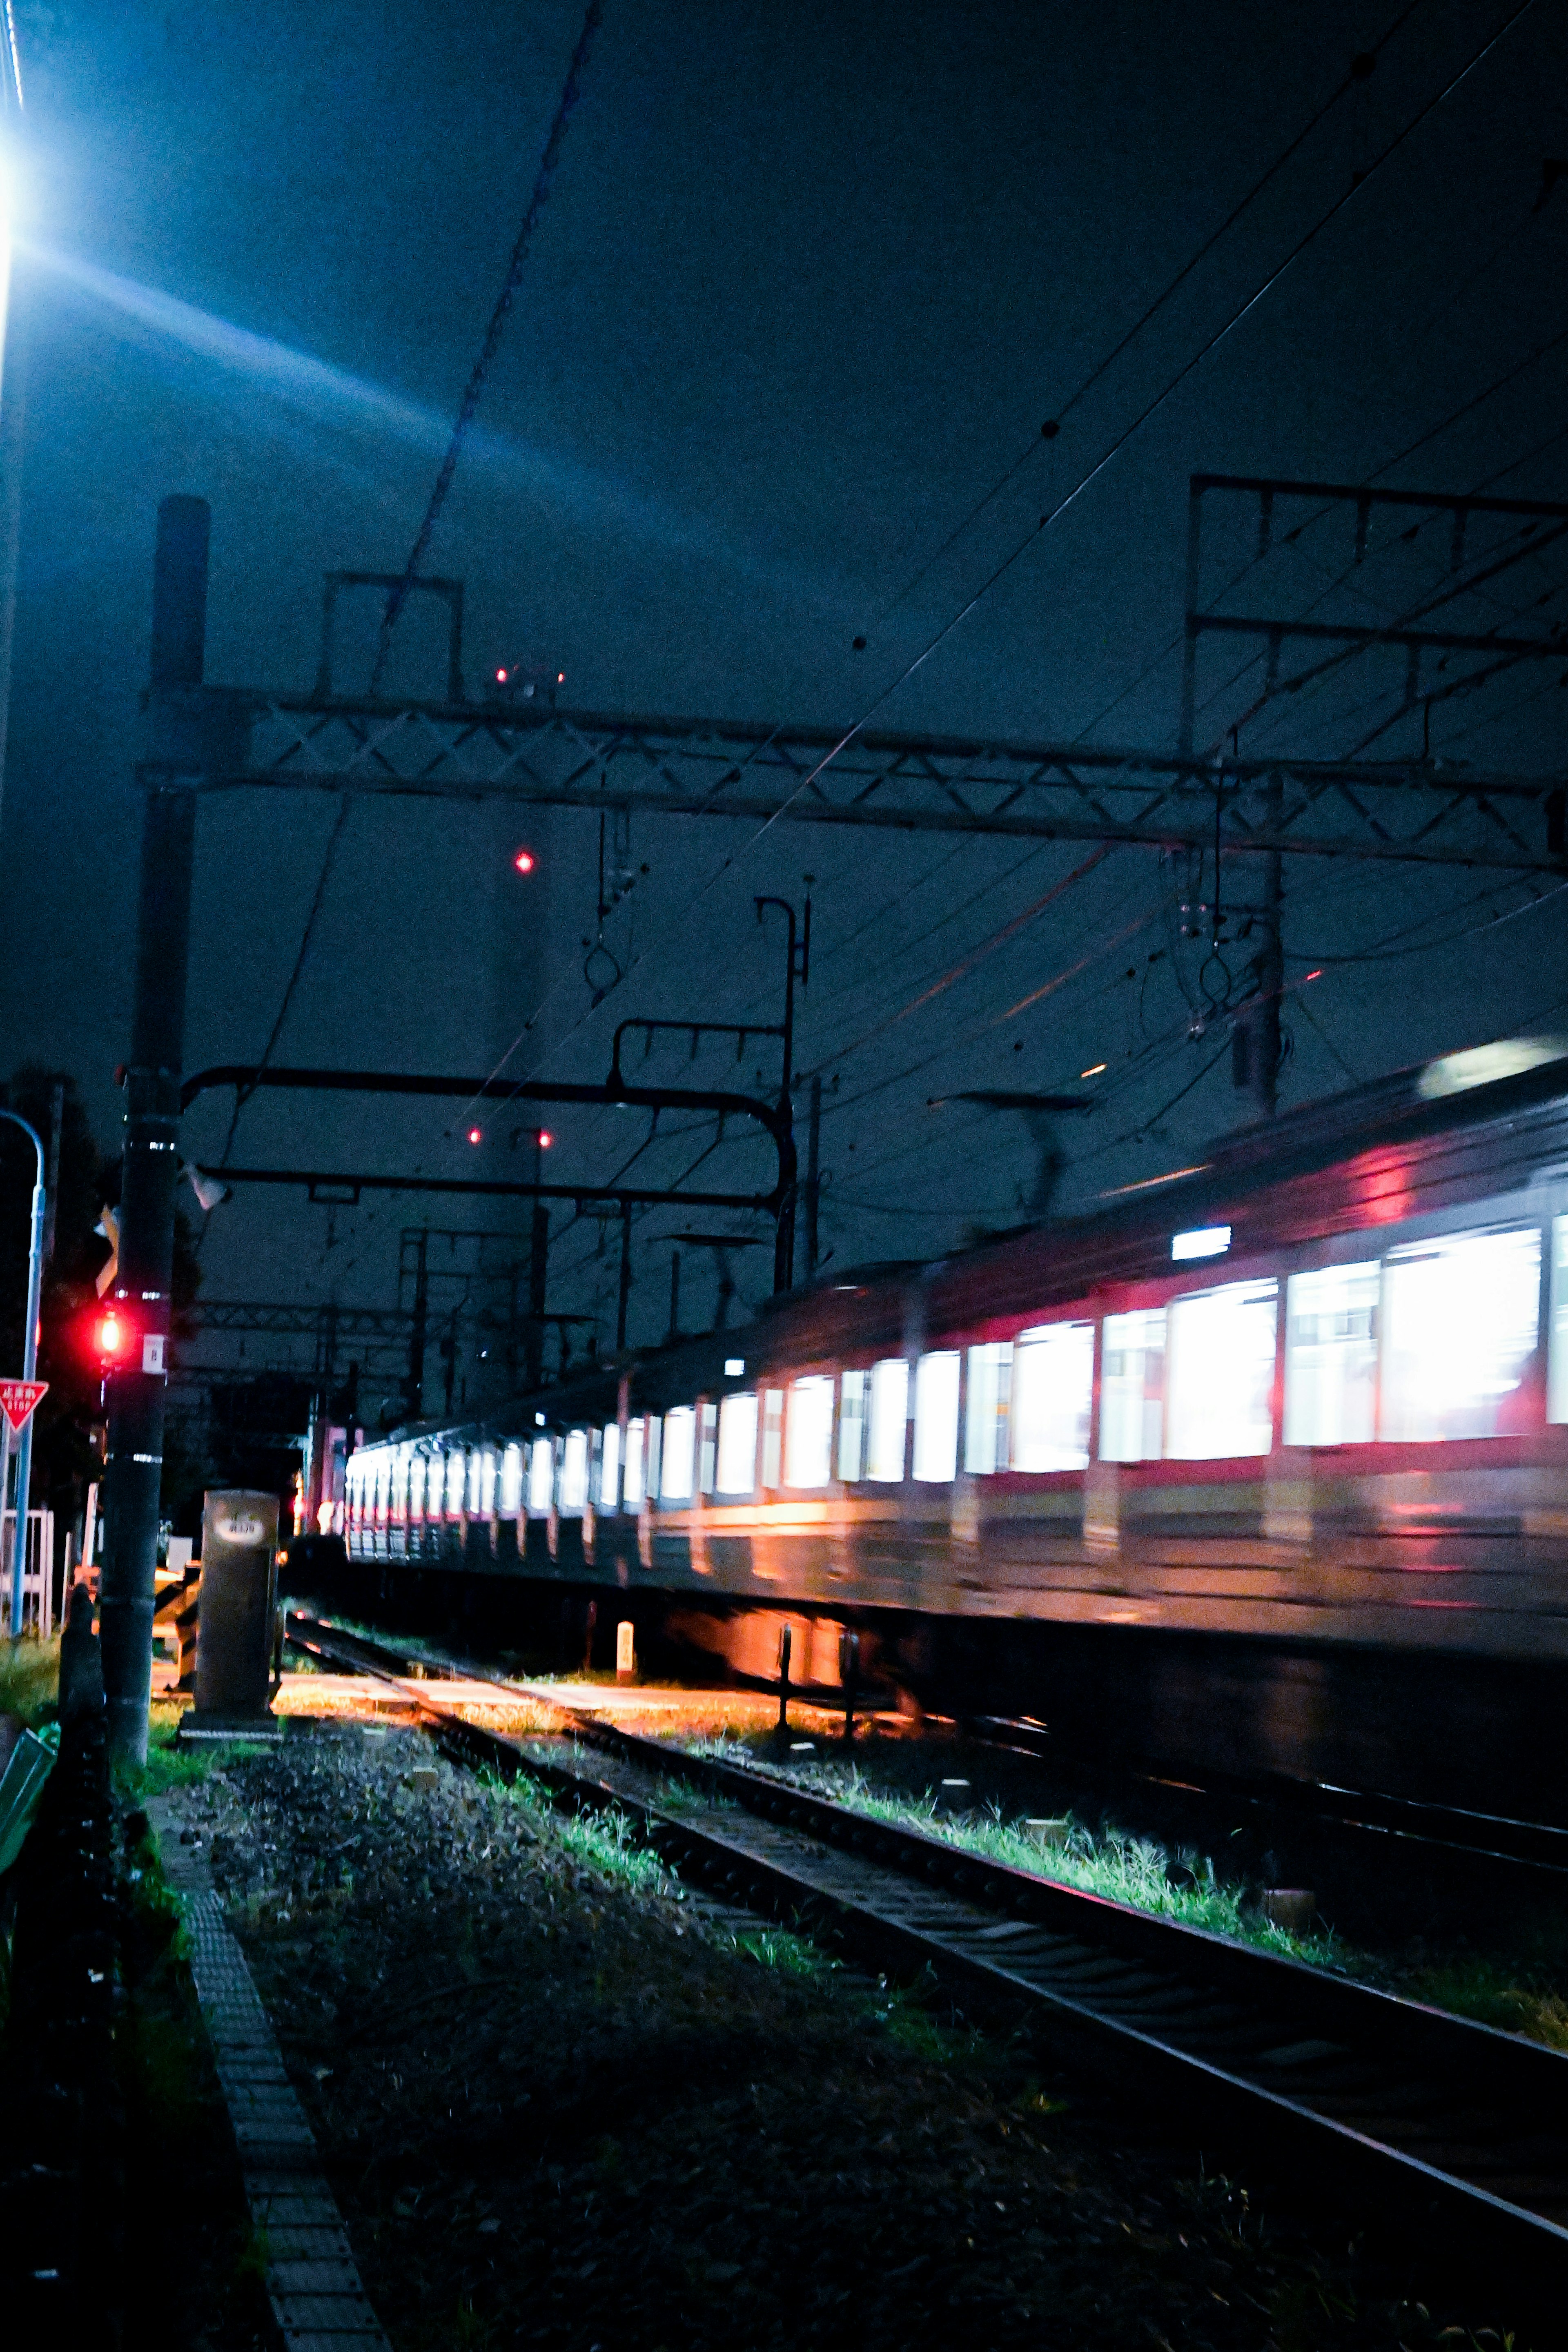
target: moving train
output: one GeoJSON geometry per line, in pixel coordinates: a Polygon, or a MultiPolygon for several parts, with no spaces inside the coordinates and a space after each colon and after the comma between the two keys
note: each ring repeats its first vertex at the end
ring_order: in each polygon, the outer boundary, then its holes
{"type": "Polygon", "coordinates": [[[1072,1745],[1253,1770],[1263,1768],[1568,1817],[1568,1042],[1531,1037],[1453,1054],[1232,1137],[1194,1163],[1106,1195],[1090,1213],[1022,1228],[934,1263],[867,1270],[778,1299],[752,1324],[595,1369],[484,1425],[408,1427],[350,1457],[342,1519],[351,1580],[461,1575],[474,1608],[503,1583],[622,1596],[598,1613],[663,1625],[757,1677],[775,1673],[780,1622],[792,1622],[796,1678],[833,1684],[841,1627],[858,1628],[868,1672],[916,1702],[1043,1719],[1072,1745]]]}

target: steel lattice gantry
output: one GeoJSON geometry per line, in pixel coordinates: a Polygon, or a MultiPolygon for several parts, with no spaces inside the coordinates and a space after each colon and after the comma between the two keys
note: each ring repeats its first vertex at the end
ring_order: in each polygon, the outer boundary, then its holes
{"type": "MultiPolygon", "coordinates": [[[[835,753],[835,730],[722,720],[559,711],[531,705],[382,701],[338,697],[268,695],[205,686],[192,689],[186,745],[202,747],[163,774],[196,790],[283,789],[540,804],[901,830],[1213,848],[1217,835],[1226,854],[1264,852],[1527,872],[1564,866],[1564,777],[1519,777],[1421,761],[1352,761],[1117,751],[1067,744],[863,732],[835,753]]],[[[161,782],[156,758],[141,770],[145,782],[161,782]]]]}

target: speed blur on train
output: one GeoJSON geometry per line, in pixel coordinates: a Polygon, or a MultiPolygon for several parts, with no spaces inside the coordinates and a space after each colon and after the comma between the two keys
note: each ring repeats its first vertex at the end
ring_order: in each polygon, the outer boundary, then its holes
{"type": "Polygon", "coordinates": [[[787,1623],[796,1684],[830,1692],[839,1681],[839,1632],[856,1630],[865,1687],[885,1706],[1026,1721],[1065,1759],[1289,1776],[1553,1821],[1568,1811],[1568,1042],[1522,1038],[1455,1055],[1301,1109],[1068,1221],[1031,1224],[939,1262],[863,1269],[778,1300],[750,1325],[597,1366],[479,1423],[409,1424],[328,1465],[327,1541],[295,1573],[331,1597],[521,1647],[630,1619],[643,1658],[770,1681],[787,1623]]]}

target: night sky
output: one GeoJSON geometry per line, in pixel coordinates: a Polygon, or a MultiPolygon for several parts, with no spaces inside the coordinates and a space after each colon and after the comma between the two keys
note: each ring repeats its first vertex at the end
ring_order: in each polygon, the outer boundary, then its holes
{"type": "MultiPolygon", "coordinates": [[[[558,174],[428,567],[467,582],[470,677],[521,660],[565,672],[565,706],[847,725],[1499,26],[1514,2],[1189,7],[607,5],[558,174]],[[1038,432],[1370,48],[1379,60],[1047,444],[1038,432]],[[910,588],[969,510],[1026,448],[1016,478],[910,588]]],[[[133,777],[158,498],[194,490],[214,508],[208,677],[298,690],[314,677],[322,572],[405,562],[523,211],[582,16],[575,5],[319,5],[275,11],[17,2],[26,100],[8,371],[28,377],[17,615],[0,855],[0,1067],[40,1060],[73,1071],[107,1143],[127,1036],[138,810],[133,777]]],[[[596,833],[577,815],[359,803],[350,814],[276,1060],[598,1079],[626,1014],[772,1017],[782,948],[752,917],[753,893],[815,894],[816,940],[797,1060],[825,1078],[823,1242],[837,1265],[934,1254],[1024,1213],[1037,1149],[1019,1115],[929,1101],[969,1088],[1056,1089],[1102,1061],[1092,1113],[1063,1126],[1065,1202],[1159,1171],[1237,1120],[1220,1026],[1195,1039],[1174,912],[1193,878],[1124,847],[921,1009],[885,1024],[1084,859],[1085,847],[774,828],[755,846],[728,820],[639,824],[634,887],[605,934],[629,977],[591,1013],[582,940],[595,929],[596,833]],[[1077,975],[1012,1022],[1005,1008],[1072,966],[1077,975]]],[[[1567,189],[1542,166],[1568,154],[1568,11],[1536,0],[1213,354],[878,713],[884,727],[1163,747],[1175,743],[1188,476],[1195,468],[1563,499],[1567,189]]],[[[1286,867],[1287,977],[1321,958],[1324,977],[1288,999],[1284,1108],[1416,1059],[1564,1015],[1568,895],[1531,910],[1552,883],[1299,861],[1286,867]]],[[[186,1067],[259,1055],[299,952],[336,804],[255,794],[209,803],[201,826],[186,1067]]],[[[351,1213],[254,1191],[213,1212],[202,1246],[209,1296],[390,1302],[403,1223],[476,1224],[473,1210],[383,1202],[351,1213]]],[[[271,1101],[246,1109],[234,1159],[523,1175],[500,1124],[470,1148],[454,1114],[271,1101]]],[[[1433,746],[1490,772],[1562,772],[1559,666],[1530,664],[1433,712],[1433,746]]],[[[1386,672],[1264,714],[1259,743],[1345,753],[1391,706],[1386,672]]],[[[614,1317],[615,1244],[560,1211],[551,1306],[614,1317]]],[[[1568,614],[1568,560],[1552,549],[1491,583],[1492,619],[1542,632],[1568,614]]],[[[561,1115],[553,1172],[607,1180],[644,1133],[626,1113],[561,1115]]],[[[1299,614],[1343,570],[1342,523],[1323,523],[1248,588],[1299,614]]],[[[1426,541],[1380,548],[1352,593],[1384,622],[1443,575],[1426,541]]],[[[633,1338],[663,1328],[673,1212],[640,1221],[633,1338]]],[[[388,691],[439,691],[435,629],[416,613],[399,626],[388,691]]],[[[734,1082],[732,1049],[650,1065],[674,1082],[734,1082]]],[[[636,1162],[667,1181],[712,1139],[694,1127],[636,1162]]],[[[189,1123],[188,1149],[217,1157],[230,1105],[214,1097],[189,1123]]],[[[714,1275],[699,1251],[682,1286],[689,1328],[710,1317],[714,1275]]],[[[374,613],[346,633],[342,683],[367,680],[374,613]]],[[[704,1175],[749,1185],[762,1159],[727,1144],[704,1175]]],[[[755,1299],[770,1253],[752,1249],[738,1270],[755,1299]]],[[[742,1078],[777,1084],[754,1047],[742,1078]]],[[[1419,748],[1405,721],[1377,752],[1419,748]]]]}

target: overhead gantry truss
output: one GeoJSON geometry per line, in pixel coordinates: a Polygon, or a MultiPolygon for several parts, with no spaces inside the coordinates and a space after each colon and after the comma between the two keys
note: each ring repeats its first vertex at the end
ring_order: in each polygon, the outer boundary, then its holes
{"type": "Polygon", "coordinates": [[[1563,776],[1520,777],[1416,760],[1339,761],[1117,751],[1073,745],[863,731],[838,751],[835,730],[706,719],[668,719],[550,709],[531,703],[389,702],[202,688],[190,715],[205,747],[199,758],[143,764],[142,780],[214,790],[284,790],[557,806],[878,829],[1212,849],[1217,837],[1226,855],[1266,853],[1522,872],[1566,870],[1563,776]]]}

